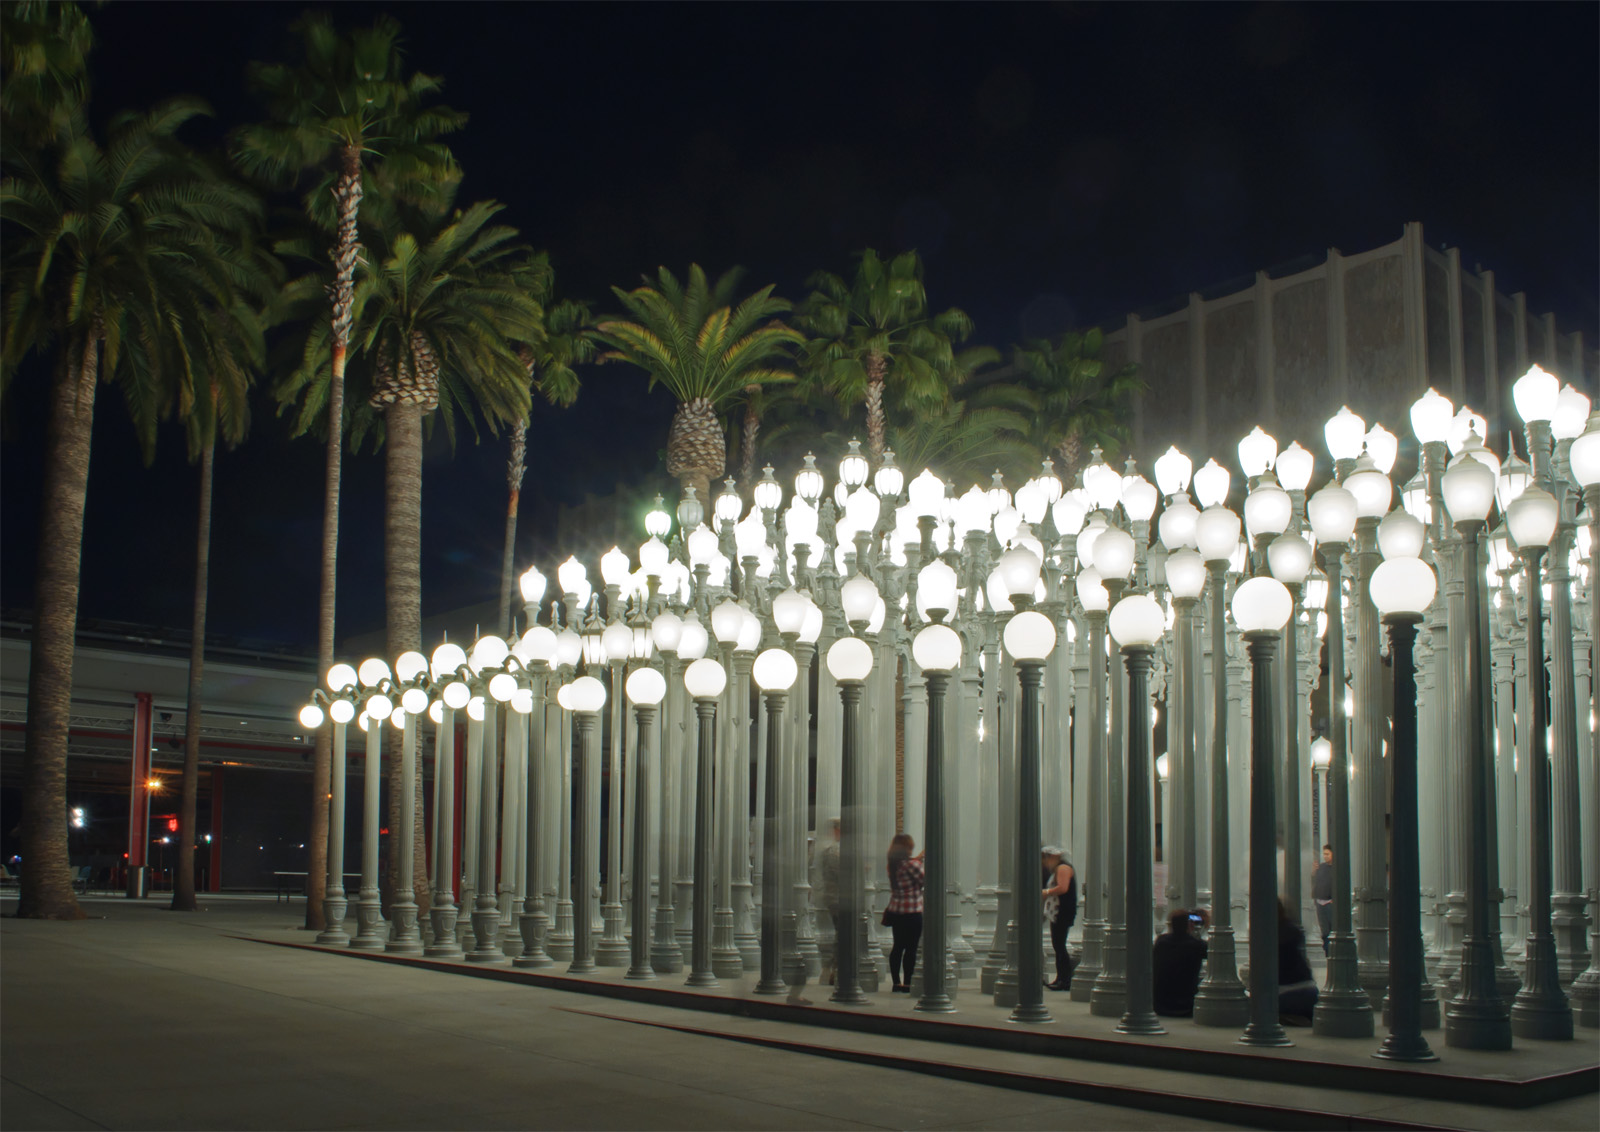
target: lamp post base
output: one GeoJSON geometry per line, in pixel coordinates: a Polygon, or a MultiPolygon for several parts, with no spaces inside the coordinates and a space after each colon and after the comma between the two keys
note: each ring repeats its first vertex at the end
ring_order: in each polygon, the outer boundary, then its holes
{"type": "Polygon", "coordinates": [[[1095,1016],[1121,1018],[1127,1011],[1127,983],[1125,970],[1126,952],[1126,927],[1121,924],[1107,924],[1102,947],[1102,969],[1092,984],[1090,999],[1090,1010],[1095,1016]]]}
{"type": "MultiPolygon", "coordinates": [[[[747,968],[744,958],[735,943],[734,916],[732,907],[720,907],[713,910],[712,968],[715,975],[720,978],[735,979],[740,978],[747,968]]],[[[756,968],[759,969],[759,954],[758,950],[756,968]]]]}
{"type": "Polygon", "coordinates": [[[452,904],[436,904],[430,911],[430,921],[433,933],[433,940],[424,950],[424,954],[429,957],[450,960],[459,960],[463,958],[463,953],[456,941],[456,932],[458,909],[452,904]]]}
{"type": "Polygon", "coordinates": [[[1070,996],[1073,1001],[1086,1002],[1091,1000],[1093,987],[1101,971],[1105,925],[1104,920],[1086,920],[1084,926],[1080,955],[1080,962],[1074,974],[1070,996]]]}
{"type": "Polygon", "coordinates": [[[504,961],[506,957],[498,944],[500,921],[498,910],[494,908],[473,910],[470,917],[475,941],[473,949],[466,954],[467,961],[477,963],[504,961]]]}
{"type": "Polygon", "coordinates": [[[1130,1013],[1124,1015],[1116,1027],[1116,1032],[1132,1035],[1161,1035],[1167,1032],[1153,1012],[1142,1012],[1138,1014],[1130,1013]]]}
{"type": "Polygon", "coordinates": [[[1428,1062],[1440,1060],[1420,1034],[1405,1036],[1390,1034],[1379,1049],[1372,1056],[1379,1059],[1400,1062],[1428,1062]]]}
{"type": "Polygon", "coordinates": [[[1490,1050],[1509,1050],[1512,1046],[1512,1035],[1507,1012],[1498,1001],[1492,1003],[1482,999],[1465,999],[1457,998],[1446,1006],[1444,1028],[1446,1045],[1452,1048],[1490,1050]]]}
{"type": "Polygon", "coordinates": [[[657,906],[651,951],[651,966],[658,974],[671,974],[681,972],[683,968],[683,954],[676,934],[675,911],[672,905],[657,906]]]}
{"type": "Polygon", "coordinates": [[[1328,982],[1319,995],[1313,1014],[1313,1032],[1321,1036],[1347,1038],[1371,1038],[1375,1032],[1375,1020],[1371,1001],[1357,981],[1356,943],[1353,937],[1336,933],[1329,939],[1328,982]]]}
{"type": "Polygon", "coordinates": [[[1600,969],[1591,964],[1570,987],[1570,1007],[1578,1025],[1588,1028],[1600,1028],[1600,969]]]}
{"type": "Polygon", "coordinates": [[[606,903],[602,907],[603,933],[596,946],[595,961],[599,967],[626,967],[630,961],[630,950],[623,926],[623,906],[619,903],[606,903]]]}
{"type": "Polygon", "coordinates": [[[573,907],[570,899],[557,900],[555,929],[547,939],[547,950],[552,959],[558,962],[570,962],[573,956],[574,938],[573,907]]]}
{"type": "Polygon", "coordinates": [[[544,942],[548,929],[548,917],[541,911],[533,912],[525,911],[519,918],[520,933],[524,943],[522,951],[513,961],[513,966],[522,969],[539,969],[553,965],[554,960],[545,950],[544,942]]]}
{"type": "Polygon", "coordinates": [[[323,900],[324,917],[326,928],[316,938],[315,942],[320,945],[344,947],[349,945],[350,937],[344,924],[348,908],[348,899],[341,892],[337,895],[329,895],[323,900]]]}
{"type": "Polygon", "coordinates": [[[1016,1008],[1019,1003],[1019,982],[1016,958],[1016,926],[1014,921],[1008,921],[1005,927],[1004,937],[1005,945],[1005,963],[994,978],[992,993],[994,1005],[1003,1008],[1016,1008]]]}
{"type": "Polygon", "coordinates": [[[387,925],[382,916],[381,902],[375,895],[369,898],[363,897],[357,904],[358,933],[349,945],[351,949],[364,950],[384,950],[388,934],[387,925]]]}
{"type": "Polygon", "coordinates": [[[1275,1047],[1279,1048],[1293,1046],[1281,1024],[1274,1020],[1269,1023],[1250,1022],[1245,1031],[1238,1040],[1238,1044],[1255,1047],[1275,1047]]]}
{"type": "Polygon", "coordinates": [[[1040,1024],[1054,1023],[1054,1019],[1047,1009],[1041,1004],[1018,1004],[1007,1019],[1011,1023],[1040,1024]]]}
{"type": "Polygon", "coordinates": [[[423,946],[418,923],[418,910],[414,902],[409,899],[391,905],[391,937],[383,948],[388,954],[419,955],[423,953],[423,946]]]}

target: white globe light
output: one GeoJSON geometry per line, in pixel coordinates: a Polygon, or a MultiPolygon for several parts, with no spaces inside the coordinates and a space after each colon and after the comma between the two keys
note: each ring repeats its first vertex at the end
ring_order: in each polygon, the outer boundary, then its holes
{"type": "MultiPolygon", "coordinates": [[[[557,691],[555,698],[558,706],[567,711],[573,711],[572,686],[570,682],[562,685],[557,691]]],[[[482,719],[481,714],[476,718],[482,719]]]]}
{"type": "Polygon", "coordinates": [[[1252,539],[1260,535],[1278,535],[1286,530],[1293,514],[1293,505],[1290,496],[1273,480],[1269,478],[1264,480],[1246,496],[1244,507],[1245,526],[1252,539]]]}
{"type": "Polygon", "coordinates": [[[1380,551],[1385,559],[1394,558],[1415,558],[1420,556],[1426,537],[1426,529],[1424,524],[1406,511],[1397,509],[1384,517],[1377,528],[1377,538],[1380,551]]]}
{"type": "Polygon", "coordinates": [[[1278,454],[1273,468],[1282,487],[1290,491],[1305,491],[1314,472],[1315,456],[1295,440],[1289,447],[1278,454]]]}
{"type": "Polygon", "coordinates": [[[1115,507],[1120,500],[1121,490],[1121,476],[1107,464],[1101,461],[1088,465],[1082,473],[1084,488],[1092,505],[1098,509],[1109,511],[1115,507]]]}
{"type": "Polygon", "coordinates": [[[407,719],[407,714],[402,706],[395,706],[391,714],[389,721],[391,725],[397,728],[402,728],[406,725],[407,719]]]}
{"type": "Polygon", "coordinates": [[[647,576],[662,577],[667,569],[669,554],[667,547],[659,538],[653,537],[641,545],[639,555],[641,567],[647,576]]]}
{"type": "Polygon", "coordinates": [[[510,702],[512,709],[519,714],[527,715],[532,713],[534,704],[533,694],[530,689],[519,688],[510,702]]]}
{"type": "Polygon", "coordinates": [[[620,622],[611,622],[601,634],[601,642],[605,663],[617,663],[630,658],[633,648],[633,633],[629,626],[620,622]]]}
{"type": "Polygon", "coordinates": [[[1064,493],[1051,507],[1052,518],[1059,533],[1063,536],[1075,535],[1082,529],[1087,511],[1084,501],[1076,491],[1064,493]]]}
{"type": "Polygon", "coordinates": [[[1559,505],[1553,496],[1538,487],[1530,487],[1519,496],[1506,511],[1506,521],[1512,537],[1519,548],[1547,547],[1554,535],[1559,519],[1559,505]]]}
{"type": "Polygon", "coordinates": [[[651,632],[655,646],[660,651],[667,654],[676,653],[684,628],[682,619],[672,612],[664,612],[651,621],[651,632]]]}
{"type": "Polygon", "coordinates": [[[428,712],[429,719],[435,724],[440,726],[443,722],[443,711],[445,706],[441,700],[435,700],[429,705],[428,712]]]}
{"type": "Polygon", "coordinates": [[[1357,460],[1356,469],[1345,479],[1344,486],[1355,497],[1358,518],[1379,518],[1388,512],[1392,498],[1393,486],[1387,475],[1377,467],[1371,457],[1365,455],[1357,460]]]}
{"type": "Polygon", "coordinates": [[[418,651],[406,651],[397,658],[394,667],[396,676],[400,682],[408,683],[414,680],[419,676],[427,673],[429,668],[428,660],[418,651]]]}
{"type": "Polygon", "coordinates": [[[1039,580],[1041,568],[1040,558],[1027,548],[1016,547],[1002,555],[997,566],[1008,594],[1013,597],[1032,594],[1039,580]]]}
{"type": "Polygon", "coordinates": [[[1204,560],[1197,551],[1185,548],[1169,554],[1165,563],[1166,583],[1175,598],[1192,599],[1198,598],[1203,591],[1207,575],[1204,560]]]}
{"type": "Polygon", "coordinates": [[[356,713],[354,704],[347,700],[335,700],[330,704],[329,711],[330,718],[336,723],[347,724],[355,717],[356,713]]]}
{"type": "Polygon", "coordinates": [[[693,661],[703,658],[709,646],[709,636],[697,616],[691,611],[684,619],[677,650],[680,660],[693,661]]]}
{"type": "Polygon", "coordinates": [[[1590,399],[1568,383],[1562,387],[1555,414],[1551,421],[1553,438],[1558,441],[1574,439],[1583,433],[1591,408],[1590,399]]]}
{"type": "Polygon", "coordinates": [[[997,567],[990,572],[985,582],[984,591],[990,607],[996,612],[1010,612],[1014,610],[1009,591],[1001,571],[997,567]]]}
{"type": "Polygon", "coordinates": [[[1325,445],[1334,460],[1354,460],[1360,455],[1366,434],[1366,425],[1362,418],[1353,413],[1347,406],[1343,406],[1324,426],[1325,445]]]}
{"type": "Polygon", "coordinates": [[[475,643],[469,659],[469,665],[475,673],[480,673],[487,668],[496,668],[502,665],[509,654],[509,649],[505,641],[497,636],[489,635],[481,638],[475,643]]]}
{"type": "Polygon", "coordinates": [[[825,486],[823,474],[815,467],[815,456],[808,452],[803,458],[803,468],[796,474],[794,483],[795,493],[798,497],[814,504],[820,498],[825,486]]]}
{"type": "Polygon", "coordinates": [[[1287,532],[1274,539],[1268,546],[1268,563],[1273,577],[1287,585],[1297,585],[1304,582],[1311,568],[1313,554],[1311,545],[1299,533],[1287,532]]]}
{"type": "Polygon", "coordinates": [[[636,706],[653,706],[659,704],[665,696],[666,682],[664,676],[654,668],[640,667],[631,672],[625,683],[625,690],[628,700],[636,706]]]}
{"type": "Polygon", "coordinates": [[[1378,470],[1386,475],[1392,470],[1398,454],[1398,439],[1380,424],[1375,423],[1369,431],[1365,440],[1367,451],[1378,470]]]}
{"type": "Polygon", "coordinates": [[[466,706],[466,711],[469,719],[478,722],[483,722],[486,717],[486,711],[487,705],[484,697],[475,695],[470,698],[466,706]]]}
{"type": "Polygon", "coordinates": [[[1322,543],[1347,544],[1353,535],[1358,516],[1356,500],[1353,494],[1341,486],[1330,484],[1311,496],[1307,504],[1308,516],[1317,540],[1322,543]]]}
{"type": "Polygon", "coordinates": [[[490,678],[488,685],[488,690],[491,697],[496,701],[502,703],[508,703],[517,690],[516,678],[507,673],[501,672],[490,678]]]}
{"type": "Polygon", "coordinates": [[[1489,466],[1472,455],[1463,453],[1442,476],[1442,489],[1446,507],[1454,522],[1475,521],[1481,522],[1486,520],[1494,502],[1496,474],[1489,466]]]}
{"type": "Polygon", "coordinates": [[[1192,460],[1174,446],[1170,446],[1168,450],[1155,462],[1154,469],[1158,485],[1163,495],[1171,496],[1183,492],[1188,488],[1192,475],[1192,460]]]}
{"type": "Polygon", "coordinates": [[[567,628],[557,635],[557,653],[556,658],[559,666],[575,666],[582,657],[583,653],[583,639],[573,629],[567,628]]]}
{"type": "Polygon", "coordinates": [[[586,675],[578,678],[572,682],[571,698],[574,712],[598,712],[605,704],[607,699],[606,686],[594,677],[586,675]]]}
{"type": "Polygon", "coordinates": [[[873,611],[868,621],[867,629],[869,633],[876,634],[882,629],[887,615],[887,606],[884,598],[880,596],[876,599],[873,611]]]}
{"type": "Polygon", "coordinates": [[[547,588],[547,578],[534,566],[532,566],[519,577],[519,587],[524,604],[535,605],[542,601],[547,588]]]}
{"type": "Polygon", "coordinates": [[[684,671],[684,684],[691,697],[698,699],[711,699],[721,695],[726,686],[726,673],[722,665],[712,658],[701,658],[690,664],[684,671]]]}
{"type": "Polygon", "coordinates": [[[1231,474],[1213,458],[1194,475],[1193,480],[1195,494],[1202,508],[1209,508],[1222,505],[1226,500],[1231,484],[1231,474]]]}
{"type": "Polygon", "coordinates": [[[1312,742],[1311,749],[1311,760],[1314,766],[1320,768],[1325,768],[1330,765],[1332,754],[1332,743],[1325,737],[1319,737],[1312,742]]]}
{"type": "Polygon", "coordinates": [[[798,634],[804,621],[806,608],[810,599],[792,587],[776,596],[772,601],[771,611],[775,626],[781,635],[798,634]]]}
{"type": "Polygon", "coordinates": [[[375,719],[386,719],[392,715],[394,710],[394,705],[387,695],[380,693],[375,693],[365,701],[365,710],[367,714],[375,719]]]}
{"type": "Polygon", "coordinates": [[[720,644],[727,646],[735,643],[744,624],[744,611],[737,601],[729,597],[711,610],[711,627],[712,633],[720,644]]]}
{"type": "Polygon", "coordinates": [[[436,647],[432,655],[432,676],[436,681],[456,672],[466,664],[466,655],[459,646],[449,642],[445,642],[436,647]]]}
{"type": "Polygon", "coordinates": [[[743,609],[744,616],[739,634],[734,646],[736,651],[743,652],[750,652],[759,647],[763,631],[763,626],[759,617],[747,609],[743,609]]]}
{"type": "MultiPolygon", "coordinates": [[[[913,513],[918,517],[937,517],[945,495],[946,486],[943,481],[929,470],[925,469],[911,481],[908,491],[908,501],[913,513]]],[[[891,497],[899,492],[888,493],[891,497]]]]}
{"type": "Polygon", "coordinates": [[[763,477],[752,487],[752,500],[756,508],[766,511],[775,511],[782,503],[782,488],[773,477],[773,469],[769,464],[764,470],[763,477]]]}
{"type": "Polygon", "coordinates": [[[856,574],[840,587],[840,599],[848,624],[855,625],[868,620],[879,597],[876,585],[866,574],[856,574]]]}
{"type": "Polygon", "coordinates": [[[912,646],[913,657],[920,668],[926,671],[951,671],[961,662],[962,642],[959,634],[948,626],[939,624],[925,626],[913,639],[912,646]]]}
{"type": "Polygon", "coordinates": [[[1293,610],[1293,601],[1288,589],[1274,578],[1257,576],[1243,581],[1234,594],[1231,609],[1236,623],[1242,632],[1278,632],[1288,622],[1293,610]]]}
{"type": "Polygon", "coordinates": [[[798,671],[797,664],[793,656],[785,650],[774,648],[763,651],[756,657],[752,669],[752,675],[759,688],[767,692],[786,691],[794,684],[798,671]]]}
{"type": "Polygon", "coordinates": [[[365,733],[369,732],[374,721],[363,711],[357,720],[360,730],[365,733]]]}
{"type": "Polygon", "coordinates": [[[1573,441],[1569,454],[1569,460],[1574,478],[1579,485],[1586,488],[1600,483],[1600,414],[1591,420],[1587,430],[1573,441]]]}
{"type": "Polygon", "coordinates": [[[1008,620],[1003,633],[1003,642],[1007,652],[1016,660],[1026,661],[1043,660],[1050,654],[1056,643],[1056,631],[1049,618],[1038,612],[1030,610],[1017,614],[1008,620]]]}
{"type": "Polygon", "coordinates": [[[307,704],[299,711],[299,723],[308,730],[314,730],[320,727],[324,720],[324,714],[321,708],[315,704],[307,704]]]}
{"type": "Polygon", "coordinates": [[[1162,513],[1158,525],[1158,536],[1163,546],[1169,551],[1175,551],[1181,548],[1195,546],[1196,526],[1200,513],[1194,506],[1186,491],[1172,495],[1162,513]]]}
{"type": "Polygon", "coordinates": [[[557,578],[564,594],[573,595],[581,593],[587,586],[587,571],[583,564],[577,560],[575,556],[570,556],[557,569],[557,578]]]}
{"type": "Polygon", "coordinates": [[[1277,441],[1256,425],[1248,435],[1239,442],[1237,449],[1240,465],[1246,476],[1253,479],[1262,475],[1273,465],[1277,455],[1277,441]]]}
{"type": "Polygon", "coordinates": [[[835,680],[840,682],[865,680],[873,669],[873,654],[871,646],[861,639],[853,637],[842,637],[829,648],[826,658],[827,667],[835,680]]]}
{"type": "Polygon", "coordinates": [[[1136,549],[1133,537],[1118,527],[1108,527],[1096,540],[1093,547],[1093,566],[1103,579],[1116,580],[1126,580],[1131,574],[1135,564],[1136,549]]]}
{"type": "Polygon", "coordinates": [[[918,613],[926,615],[927,611],[939,610],[947,614],[955,608],[958,586],[958,579],[953,568],[941,560],[936,559],[918,572],[918,590],[917,597],[918,613]]]}
{"type": "Polygon", "coordinates": [[[1397,557],[1384,560],[1374,571],[1369,582],[1369,594],[1381,615],[1400,614],[1420,614],[1426,610],[1435,596],[1437,584],[1434,572],[1428,565],[1413,557],[1397,557]]]}
{"type": "Polygon", "coordinates": [[[446,706],[454,710],[459,710],[466,707],[471,697],[470,687],[463,681],[452,681],[445,686],[441,694],[442,699],[446,706]]]}
{"type": "Polygon", "coordinates": [[[355,669],[347,663],[336,663],[329,668],[326,677],[326,682],[330,690],[337,693],[356,685],[358,677],[355,669]]]}
{"type": "Polygon", "coordinates": [[[1074,583],[1079,602],[1086,612],[1105,612],[1109,607],[1109,595],[1098,572],[1091,568],[1080,570],[1074,583]]]}
{"type": "Polygon", "coordinates": [[[1130,520],[1136,522],[1148,522],[1159,500],[1159,495],[1155,487],[1140,475],[1124,478],[1122,500],[1123,506],[1130,520]]]}
{"type": "Polygon", "coordinates": [[[390,671],[386,662],[379,658],[368,658],[362,662],[358,670],[361,683],[363,687],[375,687],[390,677],[390,671]]]}
{"type": "Polygon", "coordinates": [[[1480,438],[1486,434],[1487,423],[1483,417],[1475,413],[1468,407],[1463,405],[1452,419],[1447,438],[1447,443],[1452,455],[1461,452],[1471,436],[1475,435],[1480,438]]]}
{"type": "Polygon", "coordinates": [[[1207,562],[1224,560],[1232,556],[1239,542],[1241,524],[1238,515],[1225,507],[1219,505],[1209,507],[1198,516],[1196,528],[1196,540],[1199,553],[1207,562]]]}
{"type": "Polygon", "coordinates": [[[525,655],[530,662],[549,665],[555,662],[559,651],[559,643],[557,635],[549,628],[542,626],[534,626],[525,633],[522,640],[525,655]]]}
{"type": "Polygon", "coordinates": [[[1527,423],[1548,422],[1553,418],[1559,405],[1560,389],[1560,380],[1536,364],[1512,385],[1513,399],[1520,417],[1527,423]]]}
{"type": "Polygon", "coordinates": [[[418,687],[411,687],[402,693],[400,705],[404,712],[411,715],[420,715],[427,711],[429,704],[429,697],[426,691],[418,687]]]}
{"type": "Polygon", "coordinates": [[[1148,594],[1135,594],[1122,599],[1110,610],[1107,626],[1114,640],[1123,647],[1144,647],[1152,645],[1161,638],[1165,625],[1165,614],[1160,604],[1148,594]]]}
{"type": "Polygon", "coordinates": [[[1430,388],[1410,407],[1410,417],[1414,434],[1421,444],[1447,442],[1454,409],[1452,401],[1430,388]]]}
{"type": "Polygon", "coordinates": [[[1159,779],[1164,782],[1168,780],[1169,774],[1169,762],[1167,753],[1163,753],[1156,758],[1156,772],[1159,779]]]}

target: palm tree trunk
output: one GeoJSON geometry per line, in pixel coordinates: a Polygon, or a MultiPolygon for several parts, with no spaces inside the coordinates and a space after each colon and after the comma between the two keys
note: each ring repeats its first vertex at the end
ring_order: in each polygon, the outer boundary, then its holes
{"type": "MultiPolygon", "coordinates": [[[[363,191],[359,148],[348,146],[341,156],[342,168],[335,190],[339,216],[334,258],[336,266],[332,320],[333,341],[327,415],[328,435],[326,457],[323,541],[319,602],[318,649],[318,676],[323,677],[334,662],[336,585],[345,368],[353,315],[353,280],[360,249],[357,222],[363,191]]],[[[332,751],[331,728],[318,728],[314,756],[308,845],[306,929],[321,931],[325,926],[323,903],[326,893],[326,872],[332,751]]]]}
{"type": "Polygon", "coordinates": [[[91,331],[59,356],[47,428],[47,448],[37,560],[33,639],[31,643],[23,784],[19,918],[84,919],[72,888],[66,813],[66,777],[76,618],[78,603],[82,536],[99,357],[99,334],[91,331]]]}
{"type": "Polygon", "coordinates": [[[204,645],[207,613],[209,557],[215,440],[214,435],[204,448],[201,459],[191,648],[186,708],[184,765],[181,788],[180,825],[171,910],[192,911],[197,908],[194,872],[194,852],[196,840],[197,787],[202,705],[202,687],[204,671],[204,645]]]}
{"type": "Polygon", "coordinates": [[[870,462],[875,470],[880,464],[887,447],[884,402],[885,383],[887,372],[887,359],[882,355],[874,353],[869,355],[866,369],[867,383],[865,398],[866,422],[870,462]]]}
{"type": "MultiPolygon", "coordinates": [[[[420,552],[422,465],[422,407],[416,403],[398,402],[385,406],[385,547],[387,635],[390,662],[402,652],[421,649],[420,552]]],[[[388,729],[388,828],[392,831],[385,887],[391,901],[398,888],[401,864],[396,849],[400,844],[402,731],[398,728],[388,729]]],[[[416,774],[413,823],[414,897],[421,916],[430,908],[422,785],[424,774],[416,774]]]]}
{"type": "Polygon", "coordinates": [[[760,409],[754,392],[747,390],[745,412],[741,430],[741,480],[747,494],[751,489],[755,481],[757,457],[757,438],[760,427],[760,409]]]}
{"type": "Polygon", "coordinates": [[[507,474],[508,498],[497,623],[499,636],[506,637],[510,631],[512,590],[515,566],[515,543],[521,487],[525,473],[526,427],[524,423],[512,427],[511,434],[511,448],[507,474]]]}

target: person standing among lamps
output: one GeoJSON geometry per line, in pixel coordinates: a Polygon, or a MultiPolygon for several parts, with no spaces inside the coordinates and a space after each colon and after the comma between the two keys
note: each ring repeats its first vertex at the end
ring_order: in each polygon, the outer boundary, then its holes
{"type": "Polygon", "coordinates": [[[1044,914],[1049,926],[1056,967],[1056,979],[1046,985],[1050,990],[1070,991],[1072,964],[1067,947],[1067,936],[1075,921],[1077,905],[1077,889],[1075,871],[1059,846],[1045,846],[1041,853],[1042,859],[1044,914]]]}
{"type": "Polygon", "coordinates": [[[1314,868],[1311,878],[1312,893],[1324,956],[1328,954],[1330,937],[1333,926],[1333,853],[1331,845],[1325,844],[1322,848],[1321,862],[1314,868]]]}
{"type": "Polygon", "coordinates": [[[909,834],[899,833],[892,839],[888,854],[888,870],[891,886],[891,898],[883,916],[883,924],[891,928],[893,940],[889,958],[893,992],[909,994],[923,925],[924,854],[913,854],[914,840],[909,834]]]}
{"type": "Polygon", "coordinates": [[[839,882],[841,858],[841,824],[839,818],[832,818],[826,823],[830,838],[818,853],[818,875],[820,900],[830,919],[834,941],[822,979],[823,984],[833,984],[837,967],[838,941],[842,933],[847,930],[841,907],[839,882]]]}

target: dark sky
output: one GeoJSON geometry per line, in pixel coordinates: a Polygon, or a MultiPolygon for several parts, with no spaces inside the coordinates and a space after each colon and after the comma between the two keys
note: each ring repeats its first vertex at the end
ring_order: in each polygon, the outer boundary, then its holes
{"type": "MultiPolygon", "coordinates": [[[[798,299],[812,269],[844,270],[858,248],[921,250],[934,304],[963,306],[977,322],[976,340],[996,344],[1098,322],[1334,246],[1351,253],[1396,240],[1406,220],[1423,221],[1426,238],[1496,272],[1498,285],[1596,341],[1600,120],[1595,61],[1600,5],[1564,4],[719,4],[450,4],[338,5],[335,18],[352,26],[386,10],[402,20],[414,66],[446,77],[446,101],[473,118],[451,143],[467,174],[460,199],[498,198],[531,243],[551,251],[561,293],[607,306],[609,284],[631,285],[657,265],[747,266],[749,282],[798,299]]],[[[291,441],[263,398],[248,445],[218,459],[211,632],[309,645],[314,639],[322,455],[315,442],[291,441]]],[[[98,411],[84,549],[82,615],[180,627],[188,625],[196,486],[174,426],[153,469],[141,467],[122,406],[108,390],[98,411]]],[[[95,114],[177,93],[201,94],[218,109],[218,124],[196,144],[257,113],[242,84],[247,59],[287,57],[292,4],[119,3],[96,9],[95,114]]],[[[590,373],[577,409],[535,419],[522,513],[522,560],[553,527],[555,506],[621,481],[669,484],[658,462],[672,403],[622,366],[590,373]]],[[[424,613],[493,598],[502,536],[504,442],[429,451],[424,488],[424,613]]],[[[0,600],[8,610],[31,606],[43,401],[36,368],[21,375],[6,413],[0,600]]],[[[346,459],[339,601],[340,635],[382,625],[381,457],[346,459]]]]}

